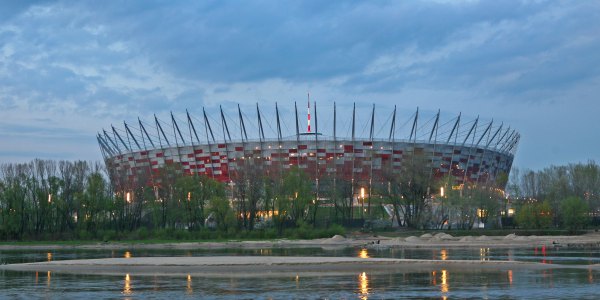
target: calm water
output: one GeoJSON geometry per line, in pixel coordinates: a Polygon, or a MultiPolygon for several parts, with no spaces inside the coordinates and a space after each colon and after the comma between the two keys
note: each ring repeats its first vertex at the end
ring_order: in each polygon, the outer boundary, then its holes
{"type": "MultiPolygon", "coordinates": [[[[0,298],[31,298],[90,299],[189,298],[252,299],[260,298],[287,299],[325,298],[334,299],[370,299],[411,298],[418,299],[491,298],[518,299],[526,297],[550,299],[597,299],[600,294],[600,271],[584,269],[453,271],[440,269],[430,272],[396,272],[388,274],[372,274],[361,272],[356,274],[335,276],[246,278],[223,278],[128,276],[91,276],[25,272],[0,271],[0,298]]],[[[264,255],[386,257],[418,259],[453,259],[529,261],[562,264],[591,265],[600,263],[600,251],[562,248],[492,249],[488,248],[458,249],[368,249],[352,248],[333,250],[324,250],[319,248],[297,249],[276,249],[267,249],[161,250],[69,250],[43,251],[0,251],[0,264],[12,263],[90,258],[154,256],[264,255]]]]}

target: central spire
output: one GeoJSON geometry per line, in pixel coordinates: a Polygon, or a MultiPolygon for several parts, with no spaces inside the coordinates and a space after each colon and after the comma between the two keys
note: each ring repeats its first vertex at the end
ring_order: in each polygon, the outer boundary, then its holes
{"type": "Polygon", "coordinates": [[[307,123],[307,133],[310,133],[311,131],[310,120],[311,122],[310,111],[310,93],[308,92],[308,106],[307,123]]]}

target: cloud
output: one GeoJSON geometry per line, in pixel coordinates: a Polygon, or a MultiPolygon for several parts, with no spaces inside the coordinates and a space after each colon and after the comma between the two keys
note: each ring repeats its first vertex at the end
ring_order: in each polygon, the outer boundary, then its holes
{"type": "MultiPolygon", "coordinates": [[[[409,114],[418,106],[424,111],[455,115],[461,110],[471,117],[500,118],[517,123],[525,133],[536,127],[527,122],[526,112],[553,105],[548,114],[558,114],[574,96],[589,110],[599,109],[596,99],[600,77],[600,38],[600,6],[597,2],[517,1],[393,1],[361,2],[286,1],[118,2],[26,2],[10,1],[0,11],[0,120],[0,132],[29,135],[37,131],[22,125],[28,124],[35,128],[50,128],[74,137],[88,149],[94,149],[94,133],[112,124],[130,123],[156,115],[181,114],[187,108],[199,117],[203,105],[214,111],[221,105],[234,116],[237,102],[250,113],[256,102],[267,104],[277,101],[284,112],[291,113],[294,100],[304,104],[308,90],[325,112],[335,100],[340,107],[354,102],[367,111],[373,102],[384,112],[396,104],[409,114]]],[[[590,126],[570,116],[570,130],[590,133],[590,126]]],[[[99,152],[89,151],[75,156],[99,158],[99,152]]],[[[14,139],[14,143],[33,146],[33,142],[14,139]]],[[[523,153],[534,153],[534,146],[529,144],[523,153]]],[[[64,135],[54,141],[68,143],[64,135]]],[[[59,151],[59,146],[46,147],[59,151]]],[[[565,149],[561,155],[569,157],[565,149]]]]}

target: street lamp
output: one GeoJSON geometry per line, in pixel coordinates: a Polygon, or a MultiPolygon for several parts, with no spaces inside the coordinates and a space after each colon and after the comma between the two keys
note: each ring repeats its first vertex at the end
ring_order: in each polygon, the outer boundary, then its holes
{"type": "Polygon", "coordinates": [[[363,217],[364,219],[364,206],[365,192],[365,188],[363,187],[361,187],[360,192],[360,197],[359,197],[361,201],[361,214],[363,217]]]}
{"type": "Polygon", "coordinates": [[[442,219],[441,228],[442,230],[445,222],[446,222],[444,214],[444,205],[443,207],[445,195],[445,190],[443,186],[441,187],[440,187],[441,205],[441,215],[442,219]]]}

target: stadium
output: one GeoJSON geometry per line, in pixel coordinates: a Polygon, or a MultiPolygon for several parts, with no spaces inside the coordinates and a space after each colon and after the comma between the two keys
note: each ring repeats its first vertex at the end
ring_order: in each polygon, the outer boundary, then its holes
{"type": "Polygon", "coordinates": [[[203,108],[199,119],[186,111],[183,116],[170,115],[166,121],[155,116],[150,123],[139,119],[133,124],[124,123],[122,128],[112,126],[96,136],[115,190],[122,191],[141,186],[160,186],[159,172],[163,167],[174,166],[183,174],[205,176],[232,185],[241,169],[249,164],[257,167],[264,176],[277,178],[294,166],[304,171],[318,188],[320,181],[335,180],[349,182],[355,195],[377,182],[384,181],[386,174],[399,174],[406,160],[417,155],[424,157],[432,178],[450,177],[454,185],[493,181],[501,174],[508,175],[520,137],[517,132],[505,124],[477,119],[467,120],[460,114],[444,121],[439,112],[422,113],[418,108],[410,115],[407,111],[389,107],[381,112],[373,105],[357,107],[356,104],[337,107],[335,103],[328,108],[317,111],[317,102],[309,103],[299,112],[297,103],[283,110],[277,103],[270,109],[274,113],[267,113],[258,105],[243,109],[237,104],[209,112],[203,108]]]}

